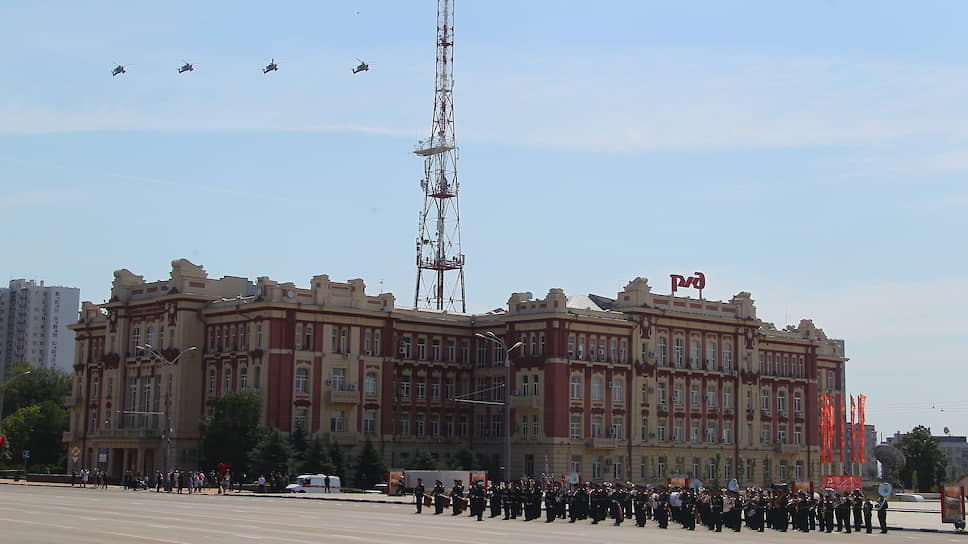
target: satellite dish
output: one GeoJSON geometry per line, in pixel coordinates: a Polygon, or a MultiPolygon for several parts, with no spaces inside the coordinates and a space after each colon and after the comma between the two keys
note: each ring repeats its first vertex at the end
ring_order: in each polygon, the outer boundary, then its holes
{"type": "Polygon", "coordinates": [[[893,486],[889,483],[885,482],[878,485],[878,495],[885,498],[890,496],[893,491],[893,486]]]}
{"type": "Polygon", "coordinates": [[[733,478],[728,483],[727,488],[729,491],[734,492],[738,491],[739,487],[739,485],[737,479],[733,478]]]}
{"type": "Polygon", "coordinates": [[[287,291],[287,295],[289,298],[293,298],[294,296],[294,290],[290,289],[287,291]]]}

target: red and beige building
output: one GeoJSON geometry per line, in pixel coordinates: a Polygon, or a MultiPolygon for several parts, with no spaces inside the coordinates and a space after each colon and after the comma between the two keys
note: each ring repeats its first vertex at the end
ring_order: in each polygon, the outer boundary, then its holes
{"type": "Polygon", "coordinates": [[[165,404],[171,398],[171,466],[195,468],[199,461],[198,423],[218,395],[246,389],[259,392],[265,399],[264,423],[288,434],[298,427],[350,447],[371,438],[391,467],[406,467],[419,450],[443,457],[466,445],[493,468],[503,464],[504,418],[501,405],[454,402],[456,398],[503,403],[505,358],[511,357],[511,475],[578,474],[587,479],[655,482],[676,476],[755,485],[792,480],[820,482],[818,395],[844,392],[844,341],[829,338],[809,320],[781,330],[758,319],[751,295],[744,291],[723,302],[654,293],[646,278],[634,278],[613,298],[591,295],[570,296],[555,288],[539,299],[523,292],[510,295],[506,310],[471,316],[397,307],[393,294],[368,295],[362,279],[334,283],[327,275],[314,276],[306,288],[261,277],[254,282],[238,277],[209,278],[203,268],[182,259],[173,262],[170,279],[150,283],[126,270],[115,271],[111,301],[101,305],[84,302],[75,330],[77,337],[71,424],[64,441],[82,452],[78,466],[102,465],[115,475],[124,470],[151,471],[163,465],[165,404]],[[523,344],[508,355],[501,345],[476,335],[494,333],[508,345],[523,344]],[[153,345],[160,358],[137,346],[153,345]]]}

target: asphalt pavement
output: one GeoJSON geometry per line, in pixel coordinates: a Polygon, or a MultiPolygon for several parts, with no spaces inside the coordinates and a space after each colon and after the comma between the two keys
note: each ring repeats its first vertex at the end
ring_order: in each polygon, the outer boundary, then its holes
{"type": "Polygon", "coordinates": [[[914,539],[927,542],[967,542],[962,535],[951,532],[951,525],[941,526],[937,503],[893,503],[899,511],[888,514],[891,527],[905,526],[906,531],[892,530],[888,535],[854,535],[807,533],[750,532],[711,534],[703,528],[692,532],[675,528],[660,531],[651,521],[644,530],[628,523],[617,528],[605,523],[593,526],[587,521],[576,523],[488,519],[480,523],[466,516],[424,514],[416,516],[412,497],[391,497],[375,494],[337,494],[261,495],[244,492],[222,496],[212,492],[199,495],[124,490],[115,486],[105,490],[73,488],[61,485],[12,483],[0,486],[0,525],[4,542],[94,544],[133,542],[185,543],[244,542],[250,541],[299,543],[338,542],[381,542],[434,544],[438,541],[467,544],[526,541],[530,544],[558,544],[598,542],[640,542],[642,538],[661,537],[664,543],[697,543],[726,538],[731,542],[774,542],[780,538],[805,542],[873,538],[886,544],[914,539]],[[943,530],[947,532],[923,532],[927,530],[943,530]]]}

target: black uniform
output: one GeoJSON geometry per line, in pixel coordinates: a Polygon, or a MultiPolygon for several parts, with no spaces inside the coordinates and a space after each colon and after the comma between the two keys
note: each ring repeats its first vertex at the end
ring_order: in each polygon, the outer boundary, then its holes
{"type": "Polygon", "coordinates": [[[546,513],[546,523],[552,523],[557,516],[558,494],[556,488],[550,488],[545,494],[544,498],[546,513]]]}
{"type": "Polygon", "coordinates": [[[416,513],[419,514],[422,512],[423,501],[425,492],[425,488],[422,482],[419,479],[417,484],[414,488],[414,493],[416,504],[416,513]]]}
{"type": "Polygon", "coordinates": [[[887,515],[888,503],[886,497],[881,497],[881,498],[877,505],[877,515],[881,533],[888,533],[887,520],[887,515]]]}
{"type": "Polygon", "coordinates": [[[445,489],[442,483],[438,481],[433,489],[431,494],[434,498],[435,515],[438,515],[442,513],[444,509],[444,505],[445,489]]]}
{"type": "Polygon", "coordinates": [[[491,518],[499,516],[501,514],[502,504],[503,489],[497,486],[492,484],[489,490],[490,516],[491,518]]]}
{"type": "Polygon", "coordinates": [[[469,507],[471,515],[476,515],[478,521],[482,521],[486,501],[485,492],[482,484],[472,486],[469,493],[470,501],[469,507]]]}

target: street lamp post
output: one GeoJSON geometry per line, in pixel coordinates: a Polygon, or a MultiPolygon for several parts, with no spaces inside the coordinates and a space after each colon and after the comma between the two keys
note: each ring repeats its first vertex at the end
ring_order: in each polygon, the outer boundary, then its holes
{"type": "Polygon", "coordinates": [[[0,385],[0,423],[3,419],[4,403],[4,396],[6,388],[9,384],[9,383],[18,378],[32,373],[32,370],[26,370],[3,381],[0,385]]]}
{"type": "Polygon", "coordinates": [[[518,341],[509,348],[507,348],[505,342],[493,332],[488,331],[484,333],[476,333],[475,335],[480,338],[494,343],[500,346],[505,353],[504,403],[505,450],[504,458],[505,462],[504,478],[505,482],[509,482],[511,473],[510,463],[511,461],[511,432],[510,409],[510,372],[511,362],[510,355],[513,350],[519,348],[525,344],[521,341],[518,341]]]}
{"type": "MultiPolygon", "coordinates": [[[[165,427],[164,434],[165,440],[164,473],[167,474],[169,470],[170,440],[171,428],[171,387],[166,388],[165,406],[163,414],[165,417],[165,427]]],[[[136,346],[140,349],[145,349],[149,355],[157,359],[167,366],[173,365],[186,353],[197,350],[197,346],[193,346],[182,351],[173,359],[170,361],[157,351],[149,344],[136,346]]]]}

